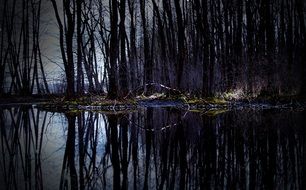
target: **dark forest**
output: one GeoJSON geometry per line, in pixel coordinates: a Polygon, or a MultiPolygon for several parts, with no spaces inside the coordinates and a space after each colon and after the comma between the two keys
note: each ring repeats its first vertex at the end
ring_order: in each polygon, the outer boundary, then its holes
{"type": "Polygon", "coordinates": [[[145,95],[160,91],[160,87],[167,87],[195,97],[208,97],[237,92],[246,97],[256,97],[260,95],[287,96],[304,96],[306,91],[305,79],[306,75],[305,63],[306,41],[304,0],[262,0],[258,1],[244,0],[189,0],[173,1],[148,0],[144,1],[132,0],[111,0],[107,1],[97,0],[66,0],[62,1],[52,0],[48,1],[40,0],[1,0],[0,71],[0,94],[30,95],[35,94],[56,94],[63,93],[69,98],[90,94],[106,94],[109,99],[118,99],[128,96],[135,96],[140,89],[145,95]],[[41,21],[42,4],[53,11],[50,15],[57,25],[56,32],[59,59],[53,61],[62,66],[64,70],[60,84],[56,87],[49,82],[46,76],[49,71],[44,67],[49,64],[43,57],[41,50],[41,28],[47,24],[41,21]]]}
{"type": "Polygon", "coordinates": [[[63,190],[124,189],[251,189],[306,189],[306,0],[0,0],[0,189],[29,190],[58,189],[63,190]]]}

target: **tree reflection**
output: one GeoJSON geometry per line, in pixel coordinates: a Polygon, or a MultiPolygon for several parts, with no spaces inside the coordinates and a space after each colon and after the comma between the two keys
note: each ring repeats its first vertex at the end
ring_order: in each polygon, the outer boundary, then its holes
{"type": "MultiPolygon", "coordinates": [[[[66,145],[63,162],[62,172],[61,176],[60,189],[68,189],[68,181],[66,177],[68,175],[70,178],[70,189],[78,189],[78,179],[75,162],[75,151],[76,131],[76,125],[75,127],[76,115],[73,113],[68,113],[64,115],[66,115],[68,123],[68,129],[66,145]]],[[[82,157],[82,154],[80,154],[80,161],[82,157]]],[[[79,170],[82,171],[82,170],[83,169],[79,170]]]]}
{"type": "MultiPolygon", "coordinates": [[[[208,116],[204,114],[194,113],[183,114],[180,110],[148,108],[131,113],[105,114],[90,112],[65,113],[66,126],[64,132],[66,140],[61,161],[62,170],[59,185],[60,189],[207,189],[301,189],[305,187],[305,129],[303,125],[305,121],[305,112],[267,110],[263,111],[234,111],[215,116],[208,116]]],[[[48,176],[43,176],[43,167],[41,155],[43,149],[42,145],[46,134],[46,121],[51,114],[34,109],[30,106],[5,109],[1,109],[0,115],[1,129],[1,181],[6,189],[41,189],[48,188],[43,184],[48,176]]]]}
{"type": "Polygon", "coordinates": [[[1,168],[1,177],[3,184],[0,186],[8,189],[43,189],[43,180],[41,162],[41,158],[42,144],[44,135],[43,134],[45,129],[47,113],[35,110],[30,106],[24,106],[20,107],[16,107],[9,109],[0,108],[0,121],[1,131],[0,135],[1,141],[1,162],[0,160],[1,168]]]}

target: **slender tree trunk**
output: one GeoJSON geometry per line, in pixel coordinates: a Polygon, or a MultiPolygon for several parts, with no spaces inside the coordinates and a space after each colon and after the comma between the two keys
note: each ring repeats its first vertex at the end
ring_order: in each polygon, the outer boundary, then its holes
{"type": "Polygon", "coordinates": [[[275,86],[273,83],[275,81],[273,75],[274,77],[273,68],[275,67],[274,52],[274,24],[272,19],[273,17],[273,13],[271,10],[273,6],[271,1],[270,0],[266,0],[268,1],[265,1],[266,5],[265,9],[266,9],[265,15],[266,27],[265,25],[266,30],[267,48],[268,64],[269,64],[267,68],[268,84],[268,91],[272,93],[273,94],[275,94],[276,91],[275,86]]]}
{"type": "Polygon", "coordinates": [[[82,95],[84,91],[84,87],[82,86],[83,82],[82,82],[84,77],[83,76],[82,62],[83,57],[82,52],[82,33],[81,29],[82,25],[82,5],[83,1],[81,0],[77,0],[76,3],[76,9],[77,19],[76,17],[77,23],[77,93],[78,95],[82,95]]]}
{"type": "Polygon", "coordinates": [[[146,93],[151,93],[152,91],[150,86],[146,87],[146,84],[153,82],[152,69],[153,67],[151,58],[150,53],[149,38],[147,29],[146,10],[145,11],[146,7],[145,1],[140,1],[140,9],[142,24],[143,35],[144,57],[144,69],[145,77],[144,75],[145,81],[145,85],[144,83],[146,93]]]}
{"type": "Polygon", "coordinates": [[[166,38],[164,32],[164,28],[162,19],[160,15],[159,9],[155,1],[156,0],[152,0],[154,10],[156,17],[157,15],[158,29],[158,37],[161,49],[160,54],[161,52],[161,64],[163,68],[160,70],[164,70],[163,71],[161,75],[161,81],[162,81],[168,86],[170,86],[169,69],[169,60],[167,59],[168,55],[167,56],[166,42],[166,38]]]}
{"type": "Polygon", "coordinates": [[[110,50],[110,62],[109,81],[109,85],[108,98],[111,99],[115,99],[118,97],[117,74],[117,68],[118,48],[118,32],[117,28],[118,18],[118,9],[117,0],[111,0],[111,31],[110,50]]]}
{"type": "Polygon", "coordinates": [[[234,76],[234,80],[238,82],[240,80],[242,80],[241,76],[240,76],[243,71],[244,73],[244,71],[240,69],[243,67],[242,60],[243,62],[243,40],[242,42],[243,37],[242,33],[243,27],[243,0],[238,0],[237,3],[237,26],[236,43],[236,62],[234,76]]]}
{"type": "Polygon", "coordinates": [[[60,34],[60,48],[65,70],[67,86],[66,89],[66,99],[70,99],[75,97],[75,81],[74,77],[75,73],[74,70],[73,49],[73,40],[74,28],[75,26],[73,16],[70,9],[71,7],[71,1],[69,0],[64,0],[63,5],[64,5],[63,9],[64,9],[65,16],[67,17],[67,22],[65,19],[65,25],[63,25],[61,18],[60,18],[57,5],[56,0],[51,0],[55,14],[57,22],[59,26],[60,34]]]}
{"type": "Polygon", "coordinates": [[[122,97],[126,96],[127,95],[129,90],[128,89],[129,86],[127,73],[128,73],[127,67],[126,54],[126,48],[125,41],[126,37],[125,24],[125,16],[126,2],[125,0],[121,0],[120,3],[120,25],[119,27],[120,43],[121,52],[120,50],[121,55],[120,56],[121,61],[119,68],[119,85],[120,89],[119,96],[122,97]]]}
{"type": "MultiPolygon", "coordinates": [[[[300,25],[301,35],[302,39],[303,37],[302,44],[302,51],[300,52],[303,52],[301,56],[302,72],[302,82],[301,87],[302,85],[301,91],[300,93],[303,98],[306,98],[306,52],[306,36],[305,19],[304,12],[305,2],[302,0],[298,0],[297,2],[298,16],[300,25]]],[[[304,181],[304,187],[306,187],[306,183],[304,181]]],[[[306,162],[304,162],[304,166],[306,167],[306,162]]],[[[304,150],[304,156],[305,154],[306,150],[305,152],[304,150]]],[[[306,168],[304,168],[304,172],[306,169],[306,168]]],[[[303,178],[306,179],[306,177],[303,178]]]]}
{"type": "Polygon", "coordinates": [[[246,9],[247,35],[247,57],[248,55],[247,64],[247,78],[248,90],[252,95],[253,91],[253,84],[252,86],[253,80],[252,81],[253,72],[252,74],[253,68],[253,56],[254,50],[253,37],[254,33],[253,24],[253,17],[251,5],[252,0],[246,0],[246,9]]]}
{"type": "Polygon", "coordinates": [[[211,22],[210,27],[211,27],[210,32],[210,63],[208,67],[209,67],[209,95],[211,96],[214,92],[214,70],[216,54],[215,49],[215,17],[215,8],[214,3],[212,0],[210,3],[211,22]]]}
{"type": "Polygon", "coordinates": [[[5,91],[4,87],[5,73],[5,68],[6,64],[7,52],[6,54],[8,48],[7,41],[5,44],[5,37],[9,37],[8,36],[4,36],[5,32],[5,18],[7,18],[7,4],[8,0],[6,0],[3,2],[3,6],[0,13],[2,17],[1,27],[0,44],[0,97],[5,91]]]}
{"type": "Polygon", "coordinates": [[[182,88],[182,81],[183,73],[185,58],[185,32],[184,27],[182,14],[181,7],[179,1],[175,0],[174,1],[174,3],[176,12],[176,16],[178,28],[177,32],[178,40],[178,57],[176,69],[177,81],[176,80],[178,89],[179,88],[182,88]]]}
{"type": "Polygon", "coordinates": [[[129,56],[130,74],[130,87],[133,91],[140,83],[138,77],[136,77],[137,75],[137,65],[136,44],[136,29],[135,22],[136,18],[135,13],[135,1],[133,0],[128,0],[128,4],[130,16],[130,51],[129,56]]]}

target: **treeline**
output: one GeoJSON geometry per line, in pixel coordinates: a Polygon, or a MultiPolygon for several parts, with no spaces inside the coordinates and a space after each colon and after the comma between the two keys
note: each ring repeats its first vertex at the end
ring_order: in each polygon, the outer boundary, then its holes
{"type": "MultiPolygon", "coordinates": [[[[73,97],[87,92],[100,94],[107,91],[109,98],[113,99],[135,94],[135,90],[143,87],[146,94],[156,91],[150,84],[155,83],[162,84],[198,96],[211,96],[222,92],[239,90],[254,95],[265,93],[278,95],[283,94],[292,95],[306,92],[305,65],[306,40],[304,8],[305,4],[303,0],[263,0],[256,1],[244,0],[183,0],[177,1],[165,0],[161,1],[157,0],[111,0],[107,1],[97,0],[65,0],[61,1],[51,0],[59,30],[59,40],[61,56],[65,71],[68,97],[73,97]],[[103,61],[98,59],[102,55],[103,61]],[[98,70],[101,65],[103,70],[98,70]]],[[[4,53],[1,57],[1,67],[9,61],[8,65],[26,65],[28,61],[22,61],[26,56],[22,56],[16,64],[7,58],[4,53]]],[[[33,66],[27,72],[32,81],[39,76],[33,66]]],[[[11,72],[11,86],[18,86],[17,75],[11,72]]],[[[10,9],[5,9],[6,20],[14,20],[13,13],[10,9]]],[[[22,39],[31,44],[27,35],[25,27],[21,27],[22,39]]],[[[10,38],[8,29],[7,34],[2,34],[2,38],[10,38]]],[[[36,15],[34,9],[29,10],[29,15],[36,15]]],[[[45,85],[43,89],[48,89],[44,81],[35,80],[45,85]]],[[[15,26],[9,22],[1,26],[15,26]]],[[[20,88],[15,88],[14,92],[20,92],[20,88]]],[[[25,42],[18,42],[28,51],[24,46],[25,42]]],[[[36,38],[33,31],[33,38],[39,39],[39,34],[36,38]]],[[[24,21],[24,26],[29,22],[24,21]]],[[[36,47],[40,44],[36,41],[36,47]]],[[[43,66],[41,71],[43,77],[43,66]]],[[[33,87],[33,81],[30,86],[33,87]]]]}
{"type": "Polygon", "coordinates": [[[12,94],[15,93],[26,95],[33,94],[35,90],[38,93],[50,93],[45,74],[44,65],[42,58],[40,43],[40,28],[41,30],[40,21],[42,0],[1,0],[0,11],[0,68],[0,95],[4,93],[12,94]]]}

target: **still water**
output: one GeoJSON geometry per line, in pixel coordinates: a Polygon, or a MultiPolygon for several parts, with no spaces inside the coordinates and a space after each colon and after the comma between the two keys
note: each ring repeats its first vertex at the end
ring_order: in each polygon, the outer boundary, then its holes
{"type": "Polygon", "coordinates": [[[264,110],[250,110],[246,109],[223,112],[187,112],[183,110],[172,108],[140,108],[134,111],[121,113],[80,112],[62,113],[55,113],[39,110],[32,106],[17,106],[13,107],[0,108],[0,189],[305,189],[306,151],[305,131],[306,115],[305,111],[268,109],[264,110]]]}

